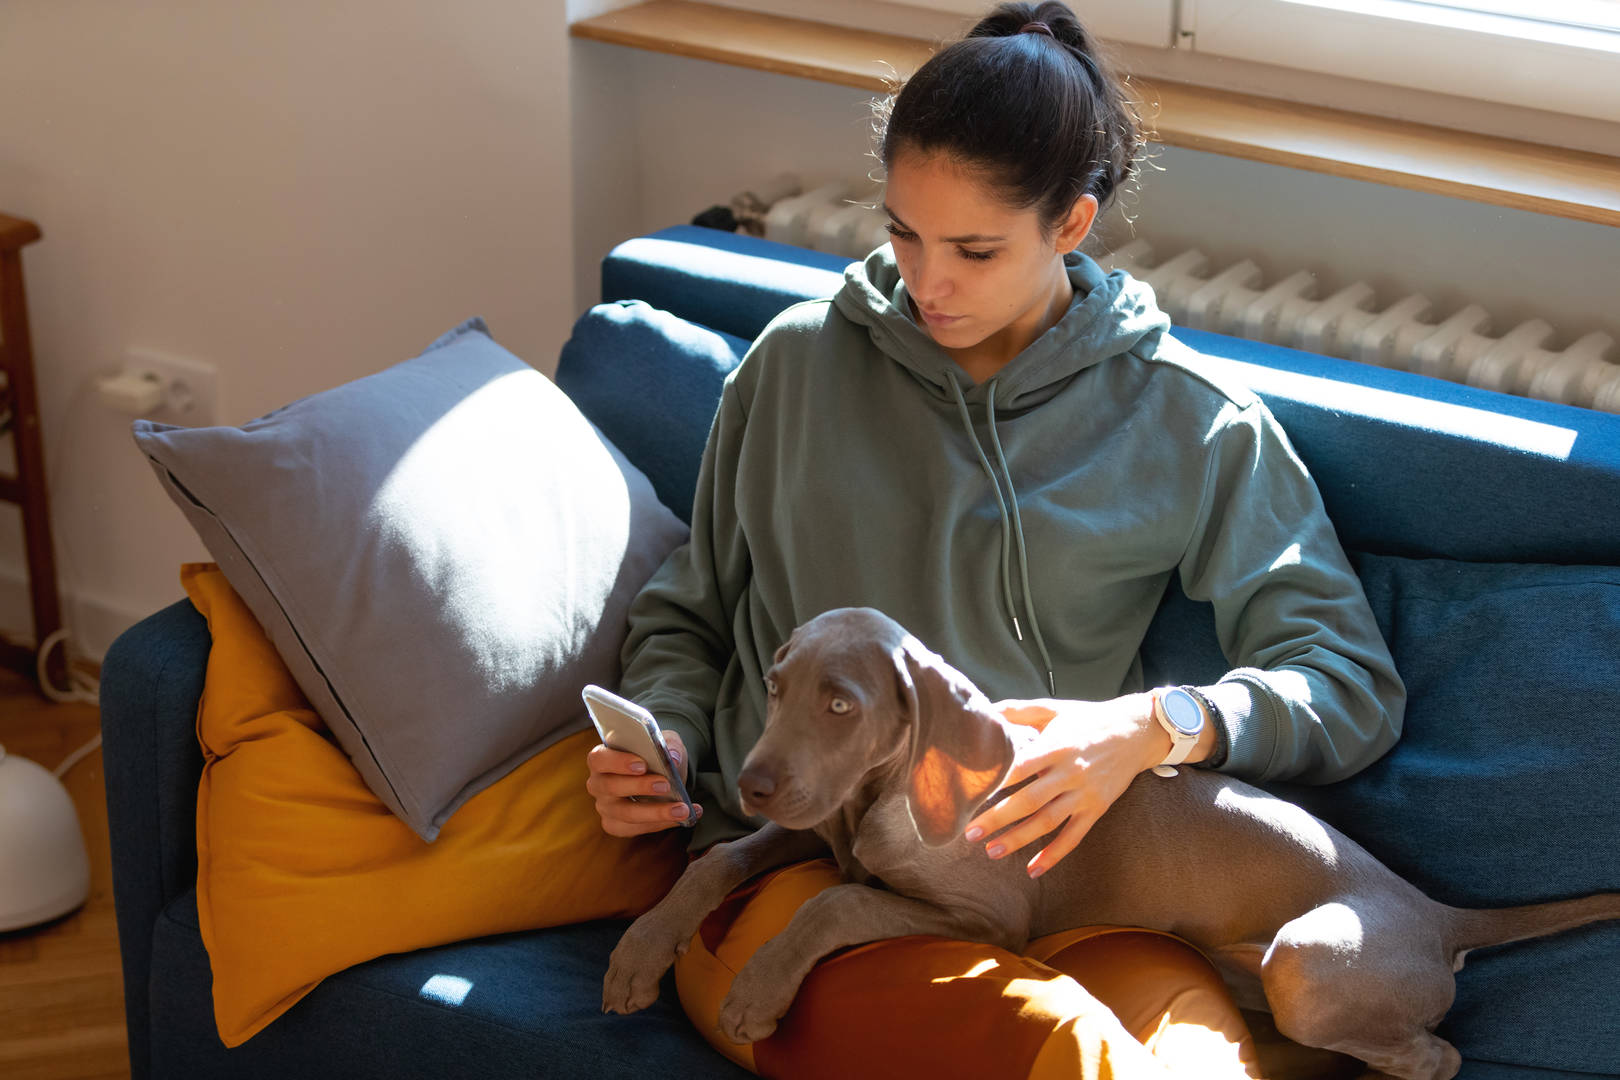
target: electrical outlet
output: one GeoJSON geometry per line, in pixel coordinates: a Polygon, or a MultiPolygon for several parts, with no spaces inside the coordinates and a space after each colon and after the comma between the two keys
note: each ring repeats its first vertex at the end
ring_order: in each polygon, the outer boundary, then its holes
{"type": "Polygon", "coordinates": [[[151,416],[170,423],[193,427],[219,425],[222,411],[219,373],[216,365],[145,347],[128,347],[124,366],[129,372],[154,375],[163,387],[163,403],[151,416]]]}

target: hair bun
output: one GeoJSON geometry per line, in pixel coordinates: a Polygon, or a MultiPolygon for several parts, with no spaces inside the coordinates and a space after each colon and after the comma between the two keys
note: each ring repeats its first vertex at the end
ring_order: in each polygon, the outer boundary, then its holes
{"type": "Polygon", "coordinates": [[[1066,219],[1079,197],[1089,195],[1105,208],[1121,185],[1130,180],[1143,139],[1134,101],[1069,5],[1059,0],[1000,2],[961,39],[943,47],[910,76],[875,118],[879,160],[888,168],[902,152],[941,153],[984,170],[1009,206],[1038,209],[1042,230],[1053,231],[1066,219]],[[1060,48],[1008,43],[1029,33],[1052,38],[1060,48]]]}

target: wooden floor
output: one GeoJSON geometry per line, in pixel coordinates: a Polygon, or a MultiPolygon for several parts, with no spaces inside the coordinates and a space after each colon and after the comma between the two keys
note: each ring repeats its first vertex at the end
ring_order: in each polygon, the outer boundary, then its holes
{"type": "MultiPolygon", "coordinates": [[[[129,1077],[120,965],[114,915],[102,755],[99,748],[71,769],[63,779],[77,808],[91,860],[91,893],[84,908],[42,927],[0,934],[0,1076],[8,1080],[82,1080],[129,1077]]],[[[9,755],[23,756],[53,771],[72,751],[94,737],[99,729],[99,711],[90,705],[50,703],[25,677],[0,667],[0,743],[9,755]]]]}

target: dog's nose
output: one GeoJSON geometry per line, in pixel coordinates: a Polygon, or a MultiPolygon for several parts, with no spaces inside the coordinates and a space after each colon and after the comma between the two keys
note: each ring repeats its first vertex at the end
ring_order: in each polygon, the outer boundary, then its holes
{"type": "Polygon", "coordinates": [[[739,776],[738,784],[744,803],[757,807],[768,803],[776,791],[776,779],[767,771],[758,767],[748,767],[739,776]]]}

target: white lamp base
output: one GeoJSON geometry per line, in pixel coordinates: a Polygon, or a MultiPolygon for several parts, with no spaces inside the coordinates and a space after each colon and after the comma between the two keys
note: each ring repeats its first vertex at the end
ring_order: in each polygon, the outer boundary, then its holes
{"type": "Polygon", "coordinates": [[[81,906],[88,899],[90,882],[89,860],[75,807],[65,787],[54,775],[31,760],[9,755],[0,746],[0,932],[16,930],[58,918],[81,906]]]}

